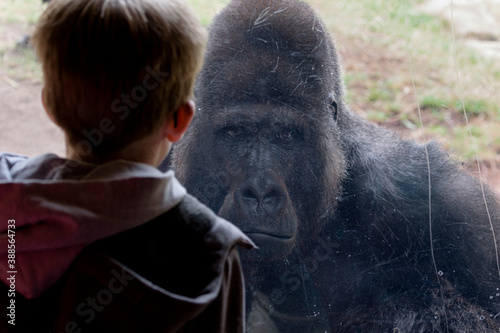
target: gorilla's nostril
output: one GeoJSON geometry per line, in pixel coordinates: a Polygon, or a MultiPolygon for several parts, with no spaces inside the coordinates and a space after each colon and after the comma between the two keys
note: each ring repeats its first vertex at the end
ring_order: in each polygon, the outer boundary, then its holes
{"type": "Polygon", "coordinates": [[[241,203],[248,209],[255,213],[280,214],[286,205],[286,197],[281,189],[274,185],[266,187],[264,186],[254,186],[254,184],[247,184],[247,186],[241,189],[241,203]]]}
{"type": "Polygon", "coordinates": [[[242,194],[243,198],[248,199],[253,199],[259,201],[259,197],[252,189],[248,188],[244,190],[242,194]]]}
{"type": "Polygon", "coordinates": [[[273,195],[267,195],[262,201],[260,205],[265,212],[269,214],[281,214],[286,205],[286,201],[285,196],[281,195],[280,196],[278,191],[274,191],[270,193],[273,195]]]}
{"type": "Polygon", "coordinates": [[[272,189],[265,195],[261,202],[261,205],[264,206],[273,210],[279,210],[282,205],[280,204],[284,202],[285,197],[279,190],[275,189],[272,189]]]}
{"type": "Polygon", "coordinates": [[[277,189],[272,189],[264,196],[264,200],[269,199],[275,199],[283,196],[282,195],[277,189]]]}

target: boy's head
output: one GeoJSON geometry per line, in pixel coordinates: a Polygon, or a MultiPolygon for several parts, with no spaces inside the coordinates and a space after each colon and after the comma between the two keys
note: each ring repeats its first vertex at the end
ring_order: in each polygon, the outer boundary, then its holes
{"type": "Polygon", "coordinates": [[[53,0],[41,18],[32,39],[38,56],[42,64],[45,84],[43,95],[44,103],[52,119],[64,130],[69,145],[84,157],[88,155],[100,157],[114,154],[157,131],[187,103],[191,96],[196,76],[201,67],[206,38],[206,34],[199,21],[187,5],[180,0],[53,0]]]}

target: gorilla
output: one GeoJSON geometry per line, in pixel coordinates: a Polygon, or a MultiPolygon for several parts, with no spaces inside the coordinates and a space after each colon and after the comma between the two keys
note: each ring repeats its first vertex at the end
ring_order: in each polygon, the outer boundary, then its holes
{"type": "Polygon", "coordinates": [[[400,138],[396,134],[372,124],[351,111],[346,104],[340,64],[334,43],[322,22],[307,4],[293,0],[233,0],[212,22],[204,67],[196,83],[197,114],[187,134],[174,149],[172,166],[187,189],[220,215],[236,224],[256,242],[260,249],[242,254],[247,282],[248,332],[498,332],[500,328],[500,271],[496,236],[499,232],[500,208],[494,193],[458,167],[436,143],[421,144],[400,138]]]}

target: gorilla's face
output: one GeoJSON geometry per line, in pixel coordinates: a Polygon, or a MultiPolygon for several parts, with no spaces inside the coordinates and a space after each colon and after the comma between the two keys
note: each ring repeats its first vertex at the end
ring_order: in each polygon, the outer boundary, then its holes
{"type": "Polygon", "coordinates": [[[305,107],[306,112],[301,109],[262,102],[250,102],[240,105],[228,103],[226,107],[216,108],[212,110],[202,109],[176,154],[177,174],[188,190],[222,217],[234,223],[255,242],[259,250],[245,253],[246,259],[270,261],[285,257],[299,244],[314,235],[321,229],[322,219],[332,212],[335,201],[330,199],[339,192],[343,166],[343,157],[330,128],[336,127],[331,112],[324,112],[327,116],[314,119],[314,112],[305,107]]]}
{"type": "Polygon", "coordinates": [[[215,134],[217,145],[215,153],[218,160],[224,161],[226,170],[231,170],[232,161],[238,161],[238,168],[232,171],[232,181],[225,196],[219,215],[234,223],[250,236],[261,250],[254,253],[257,258],[267,260],[274,260],[285,256],[290,253],[295,244],[298,232],[299,223],[295,208],[290,196],[291,190],[297,187],[298,178],[294,174],[295,169],[303,159],[306,129],[283,109],[273,113],[273,107],[269,105],[254,105],[250,106],[226,109],[221,116],[222,121],[217,125],[215,134]]]}
{"type": "Polygon", "coordinates": [[[234,2],[215,19],[211,29],[204,66],[198,77],[195,90],[197,114],[185,137],[175,148],[173,160],[177,176],[190,192],[217,213],[237,225],[255,241],[261,250],[249,252],[253,259],[275,260],[288,255],[297,244],[303,247],[320,231],[325,220],[333,214],[346,170],[345,156],[335,114],[342,112],[342,86],[339,80],[340,70],[337,65],[334,47],[325,29],[306,5],[294,2],[297,12],[293,14],[294,24],[285,23],[281,20],[288,17],[288,5],[280,1],[274,2],[258,1],[259,6],[265,6],[261,12],[255,12],[256,1],[234,2]],[[339,110],[334,109],[335,101],[339,102],[339,110]]]}

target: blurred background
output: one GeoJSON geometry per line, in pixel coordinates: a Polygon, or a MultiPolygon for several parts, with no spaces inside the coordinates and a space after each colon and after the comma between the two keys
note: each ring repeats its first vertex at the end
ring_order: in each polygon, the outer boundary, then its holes
{"type": "MultiPolygon", "coordinates": [[[[477,174],[478,159],[485,181],[500,189],[500,0],[307,0],[323,19],[334,38],[342,57],[349,106],[355,111],[371,121],[392,129],[406,137],[424,141],[422,123],[425,131],[425,140],[437,140],[449,151],[451,156],[463,162],[464,166],[477,174]]],[[[0,0],[0,150],[32,156],[49,152],[64,156],[64,144],[62,134],[48,119],[43,110],[40,98],[42,79],[40,67],[25,37],[32,32],[37,19],[47,5],[40,0],[0,0]]],[[[228,1],[188,0],[200,17],[204,25],[208,26],[214,16],[228,1]]]]}

